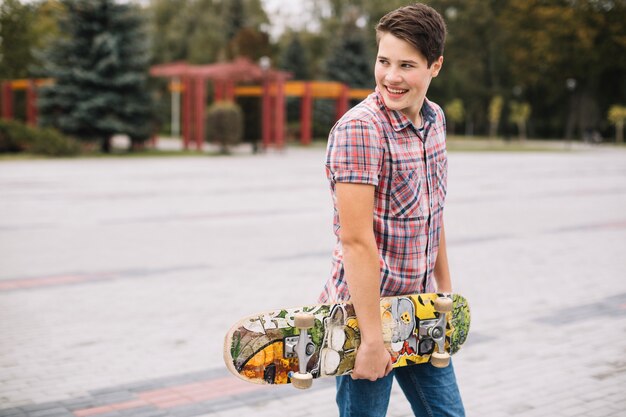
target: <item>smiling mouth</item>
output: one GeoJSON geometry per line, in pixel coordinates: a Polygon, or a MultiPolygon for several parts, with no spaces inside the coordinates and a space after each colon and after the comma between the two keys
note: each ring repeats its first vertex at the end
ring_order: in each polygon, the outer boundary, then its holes
{"type": "Polygon", "coordinates": [[[401,95],[407,92],[409,90],[403,89],[398,89],[387,86],[386,87],[387,91],[392,95],[400,96],[401,95]]]}

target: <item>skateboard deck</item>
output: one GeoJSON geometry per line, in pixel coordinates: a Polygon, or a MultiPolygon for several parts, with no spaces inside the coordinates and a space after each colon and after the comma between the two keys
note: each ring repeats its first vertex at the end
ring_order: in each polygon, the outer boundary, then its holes
{"type": "MultiPolygon", "coordinates": [[[[261,384],[286,384],[292,382],[301,389],[308,387],[296,383],[295,376],[307,374],[309,380],[322,377],[346,375],[352,371],[360,339],[360,333],[352,303],[321,304],[271,311],[245,317],[233,325],[226,335],[224,345],[224,358],[226,366],[233,374],[246,381],[261,384]],[[301,325],[303,315],[309,324],[301,325]]],[[[470,311],[468,301],[459,294],[448,295],[430,293],[381,298],[380,307],[385,345],[391,355],[394,368],[429,362],[438,367],[448,366],[449,356],[456,353],[467,338],[470,325],[470,311]],[[448,307],[440,307],[440,300],[448,307]]]]}

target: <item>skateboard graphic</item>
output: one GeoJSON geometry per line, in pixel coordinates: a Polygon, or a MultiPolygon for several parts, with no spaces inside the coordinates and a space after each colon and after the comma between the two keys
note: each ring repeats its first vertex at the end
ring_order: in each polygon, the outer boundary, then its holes
{"type": "MultiPolygon", "coordinates": [[[[233,374],[246,381],[261,384],[284,384],[291,383],[298,388],[309,388],[314,378],[345,375],[352,371],[360,341],[360,333],[352,304],[347,303],[321,304],[289,309],[283,309],[254,315],[244,318],[233,325],[226,335],[224,345],[224,359],[227,367],[233,374]]],[[[467,301],[462,295],[429,293],[381,298],[380,305],[384,342],[391,356],[394,368],[430,362],[434,367],[448,367],[450,356],[458,351],[467,338],[470,324],[470,309],[467,301]]]]}

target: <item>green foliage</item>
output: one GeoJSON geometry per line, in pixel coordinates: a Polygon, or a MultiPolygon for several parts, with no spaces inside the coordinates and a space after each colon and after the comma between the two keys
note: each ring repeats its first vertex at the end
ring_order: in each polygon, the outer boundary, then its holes
{"type": "Polygon", "coordinates": [[[34,43],[34,37],[30,28],[33,21],[33,7],[29,5],[25,5],[17,0],[3,0],[0,4],[0,78],[25,78],[27,75],[27,67],[33,60],[32,55],[30,50],[34,43]]]}
{"type": "Polygon", "coordinates": [[[207,111],[206,118],[206,141],[220,143],[223,153],[228,153],[230,146],[238,144],[241,140],[243,133],[243,113],[237,104],[229,102],[218,102],[211,105],[207,111]]]}
{"type": "Polygon", "coordinates": [[[531,112],[531,107],[529,103],[525,102],[522,103],[514,101],[510,103],[510,111],[509,120],[514,123],[525,123],[530,116],[531,112]]]}
{"type": "Polygon", "coordinates": [[[613,124],[624,123],[624,120],[626,120],[626,106],[614,105],[609,108],[607,119],[613,124]]]}
{"type": "Polygon", "coordinates": [[[531,107],[529,103],[525,102],[520,102],[514,101],[510,103],[509,121],[516,124],[518,126],[518,130],[519,138],[523,140],[526,138],[526,125],[529,118],[531,114],[531,107]]]}
{"type": "MultiPolygon", "coordinates": [[[[448,103],[457,98],[463,101],[465,126],[468,133],[491,134],[508,121],[509,101],[529,102],[533,110],[528,124],[531,136],[561,137],[567,120],[573,120],[578,131],[597,127],[607,134],[611,127],[603,118],[613,103],[623,103],[626,96],[626,19],[626,2],[597,0],[564,1],[460,0],[431,0],[426,2],[444,15],[449,30],[443,70],[430,86],[428,97],[439,103],[448,103]],[[490,104],[494,96],[501,96],[504,104],[498,125],[490,117],[490,104]],[[576,79],[576,87],[570,91],[566,87],[566,79],[576,79]]],[[[150,38],[154,64],[183,60],[196,64],[210,63],[243,55],[255,60],[264,55],[272,57],[274,62],[296,74],[296,79],[331,79],[347,82],[354,87],[373,88],[372,68],[375,49],[374,26],[383,14],[408,2],[400,0],[307,0],[300,2],[311,18],[300,28],[295,22],[284,22],[289,29],[276,44],[271,44],[268,34],[268,17],[260,0],[151,0],[143,10],[150,21],[150,38]],[[293,40],[296,35],[300,44],[300,58],[293,40]],[[299,62],[305,52],[306,63],[299,62]]],[[[16,0],[4,0],[0,7],[11,12],[16,18],[0,27],[1,44],[0,77],[24,77],[35,59],[30,51],[45,43],[44,37],[66,38],[72,32],[58,30],[50,17],[56,13],[64,14],[63,5],[72,2],[51,0],[27,3],[16,0]],[[19,23],[21,30],[7,29],[19,23]]],[[[326,136],[334,118],[334,103],[321,102],[315,106],[315,136],[326,136]]],[[[289,103],[289,120],[297,118],[297,105],[289,103]]],[[[59,119],[65,119],[66,110],[61,105],[58,109],[59,119]]],[[[64,103],[75,102],[75,97],[68,91],[64,103]]],[[[75,65],[76,71],[83,74],[84,68],[75,65]]],[[[93,4],[99,0],[80,3],[93,4]]]]}
{"type": "Polygon", "coordinates": [[[499,122],[501,117],[503,106],[503,100],[502,96],[494,96],[490,102],[488,112],[489,113],[488,118],[489,122],[497,125],[499,122]]]}
{"type": "Polygon", "coordinates": [[[373,64],[374,60],[363,31],[355,27],[347,26],[342,33],[332,44],[326,64],[326,74],[328,79],[342,82],[354,88],[372,88],[375,83],[373,77],[373,64]]]}
{"type": "Polygon", "coordinates": [[[247,57],[256,62],[263,56],[269,56],[272,52],[270,45],[269,36],[265,33],[250,27],[244,27],[239,30],[229,43],[228,51],[230,58],[243,57],[247,57]]]}
{"type": "MultiPolygon", "coordinates": [[[[290,72],[293,76],[293,80],[306,80],[310,79],[311,70],[309,62],[308,54],[301,41],[298,33],[291,33],[289,36],[289,41],[287,45],[283,50],[280,59],[279,65],[281,69],[290,72]]],[[[290,121],[299,120],[301,108],[300,105],[301,100],[298,98],[287,97],[287,116],[290,121]]]]}
{"type": "Polygon", "coordinates": [[[626,117],[626,106],[614,105],[609,108],[607,117],[610,122],[615,126],[615,135],[617,143],[624,143],[624,134],[623,134],[626,117]]]}
{"type": "Polygon", "coordinates": [[[260,28],[270,22],[262,7],[260,0],[234,0],[230,1],[208,0],[151,0],[147,10],[150,16],[150,36],[152,40],[153,63],[166,63],[183,60],[193,64],[203,64],[230,59],[239,56],[247,56],[253,59],[270,54],[269,38],[260,28]]]}
{"type": "Polygon", "coordinates": [[[64,14],[64,9],[58,0],[43,0],[36,2],[21,2],[17,0],[2,0],[0,4],[0,79],[16,79],[29,77],[31,67],[37,66],[40,60],[38,52],[52,41],[60,36],[57,20],[58,16],[64,14]]]}
{"type": "Polygon", "coordinates": [[[495,137],[497,133],[498,125],[499,125],[502,114],[504,103],[503,97],[500,95],[495,95],[491,100],[489,104],[488,113],[488,119],[490,127],[489,132],[489,137],[495,137]]]}
{"type": "Polygon", "coordinates": [[[465,116],[463,101],[460,99],[456,98],[446,105],[445,108],[446,119],[455,123],[461,123],[465,116]]]}
{"type": "Polygon", "coordinates": [[[63,135],[54,129],[48,128],[37,128],[28,126],[16,121],[12,121],[0,120],[0,153],[13,153],[24,152],[42,155],[53,156],[72,156],[80,153],[80,146],[76,141],[63,135]]]}
{"type": "Polygon", "coordinates": [[[307,52],[302,43],[299,34],[293,32],[287,45],[283,50],[279,64],[280,68],[293,74],[293,80],[306,80],[310,78],[310,66],[307,52]]]}
{"type": "Polygon", "coordinates": [[[100,140],[103,151],[110,152],[110,139],[113,134],[122,133],[128,134],[134,144],[140,144],[150,137],[153,128],[151,99],[147,87],[148,66],[149,62],[148,45],[143,19],[136,6],[118,3],[113,0],[95,0],[88,2],[79,0],[63,0],[67,13],[60,23],[60,27],[66,37],[56,39],[46,51],[44,64],[40,69],[40,75],[54,79],[55,83],[40,90],[39,107],[42,125],[54,127],[65,133],[87,141],[100,140]]]}
{"type": "Polygon", "coordinates": [[[456,98],[446,105],[444,110],[446,118],[447,126],[447,132],[454,134],[456,125],[463,122],[465,117],[465,111],[463,102],[460,98],[456,98]]]}

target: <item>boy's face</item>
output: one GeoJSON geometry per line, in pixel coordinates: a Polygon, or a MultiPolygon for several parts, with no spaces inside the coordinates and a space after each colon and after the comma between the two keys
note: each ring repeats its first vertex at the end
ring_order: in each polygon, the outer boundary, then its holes
{"type": "Polygon", "coordinates": [[[420,52],[407,42],[389,33],[383,33],[379,41],[378,53],[375,68],[375,77],[377,86],[387,107],[393,110],[401,111],[414,122],[419,122],[417,118],[432,78],[437,76],[443,63],[443,57],[439,57],[428,69],[426,58],[420,52]]]}

